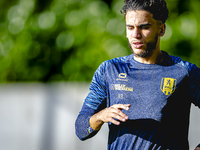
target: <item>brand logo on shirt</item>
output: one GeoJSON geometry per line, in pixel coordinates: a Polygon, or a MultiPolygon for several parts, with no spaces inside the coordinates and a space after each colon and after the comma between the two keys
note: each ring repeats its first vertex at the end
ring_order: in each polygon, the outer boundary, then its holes
{"type": "Polygon", "coordinates": [[[119,77],[115,80],[120,81],[128,81],[127,76],[127,74],[125,73],[121,73],[117,76],[119,77]]]}
{"type": "Polygon", "coordinates": [[[119,78],[126,78],[127,74],[125,73],[120,73],[119,76],[119,78]]]}
{"type": "Polygon", "coordinates": [[[122,84],[112,84],[111,86],[111,90],[115,90],[124,91],[133,91],[133,88],[131,87],[127,87],[126,85],[122,84]]]}
{"type": "Polygon", "coordinates": [[[175,91],[176,85],[177,80],[172,78],[162,78],[161,83],[161,84],[160,88],[162,92],[166,95],[170,95],[171,94],[175,91]]]}

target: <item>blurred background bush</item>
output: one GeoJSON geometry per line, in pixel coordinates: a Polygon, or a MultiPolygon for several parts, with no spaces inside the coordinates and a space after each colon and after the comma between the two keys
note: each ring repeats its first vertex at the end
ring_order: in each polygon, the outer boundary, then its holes
{"type": "MultiPolygon", "coordinates": [[[[94,0],[8,0],[1,0],[0,3],[0,76],[0,83],[21,82],[39,82],[76,81],[91,81],[94,72],[101,62],[111,58],[130,54],[125,33],[125,21],[123,15],[119,13],[123,5],[123,0],[102,0],[98,1],[94,0]]],[[[178,56],[195,64],[200,67],[200,31],[199,27],[200,21],[200,0],[166,0],[170,11],[170,16],[166,23],[167,25],[167,31],[161,42],[161,48],[170,54],[178,56]]]]}

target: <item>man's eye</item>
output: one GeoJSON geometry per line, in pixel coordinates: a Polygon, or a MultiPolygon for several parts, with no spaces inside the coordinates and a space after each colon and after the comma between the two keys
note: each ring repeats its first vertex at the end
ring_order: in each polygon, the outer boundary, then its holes
{"type": "Polygon", "coordinates": [[[128,27],[129,30],[132,30],[134,28],[132,27],[128,27]]]}
{"type": "Polygon", "coordinates": [[[141,29],[149,29],[149,26],[142,26],[141,29]]]}

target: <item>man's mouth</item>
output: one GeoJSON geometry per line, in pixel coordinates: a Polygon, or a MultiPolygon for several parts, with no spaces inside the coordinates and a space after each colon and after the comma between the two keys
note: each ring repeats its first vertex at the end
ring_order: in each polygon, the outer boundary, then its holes
{"type": "Polygon", "coordinates": [[[134,48],[139,49],[142,47],[143,47],[144,43],[142,42],[132,42],[134,48]]]}

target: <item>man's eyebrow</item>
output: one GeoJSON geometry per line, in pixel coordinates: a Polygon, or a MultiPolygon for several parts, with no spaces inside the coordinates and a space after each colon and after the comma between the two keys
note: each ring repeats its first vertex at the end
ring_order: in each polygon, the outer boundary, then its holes
{"type": "Polygon", "coordinates": [[[142,24],[138,25],[138,27],[149,26],[153,25],[150,23],[144,23],[146,24],[142,24]]]}
{"type": "MultiPolygon", "coordinates": [[[[149,26],[153,25],[150,23],[145,23],[143,24],[139,24],[138,27],[149,26]]],[[[127,27],[131,27],[135,25],[126,24],[127,27]]]]}

